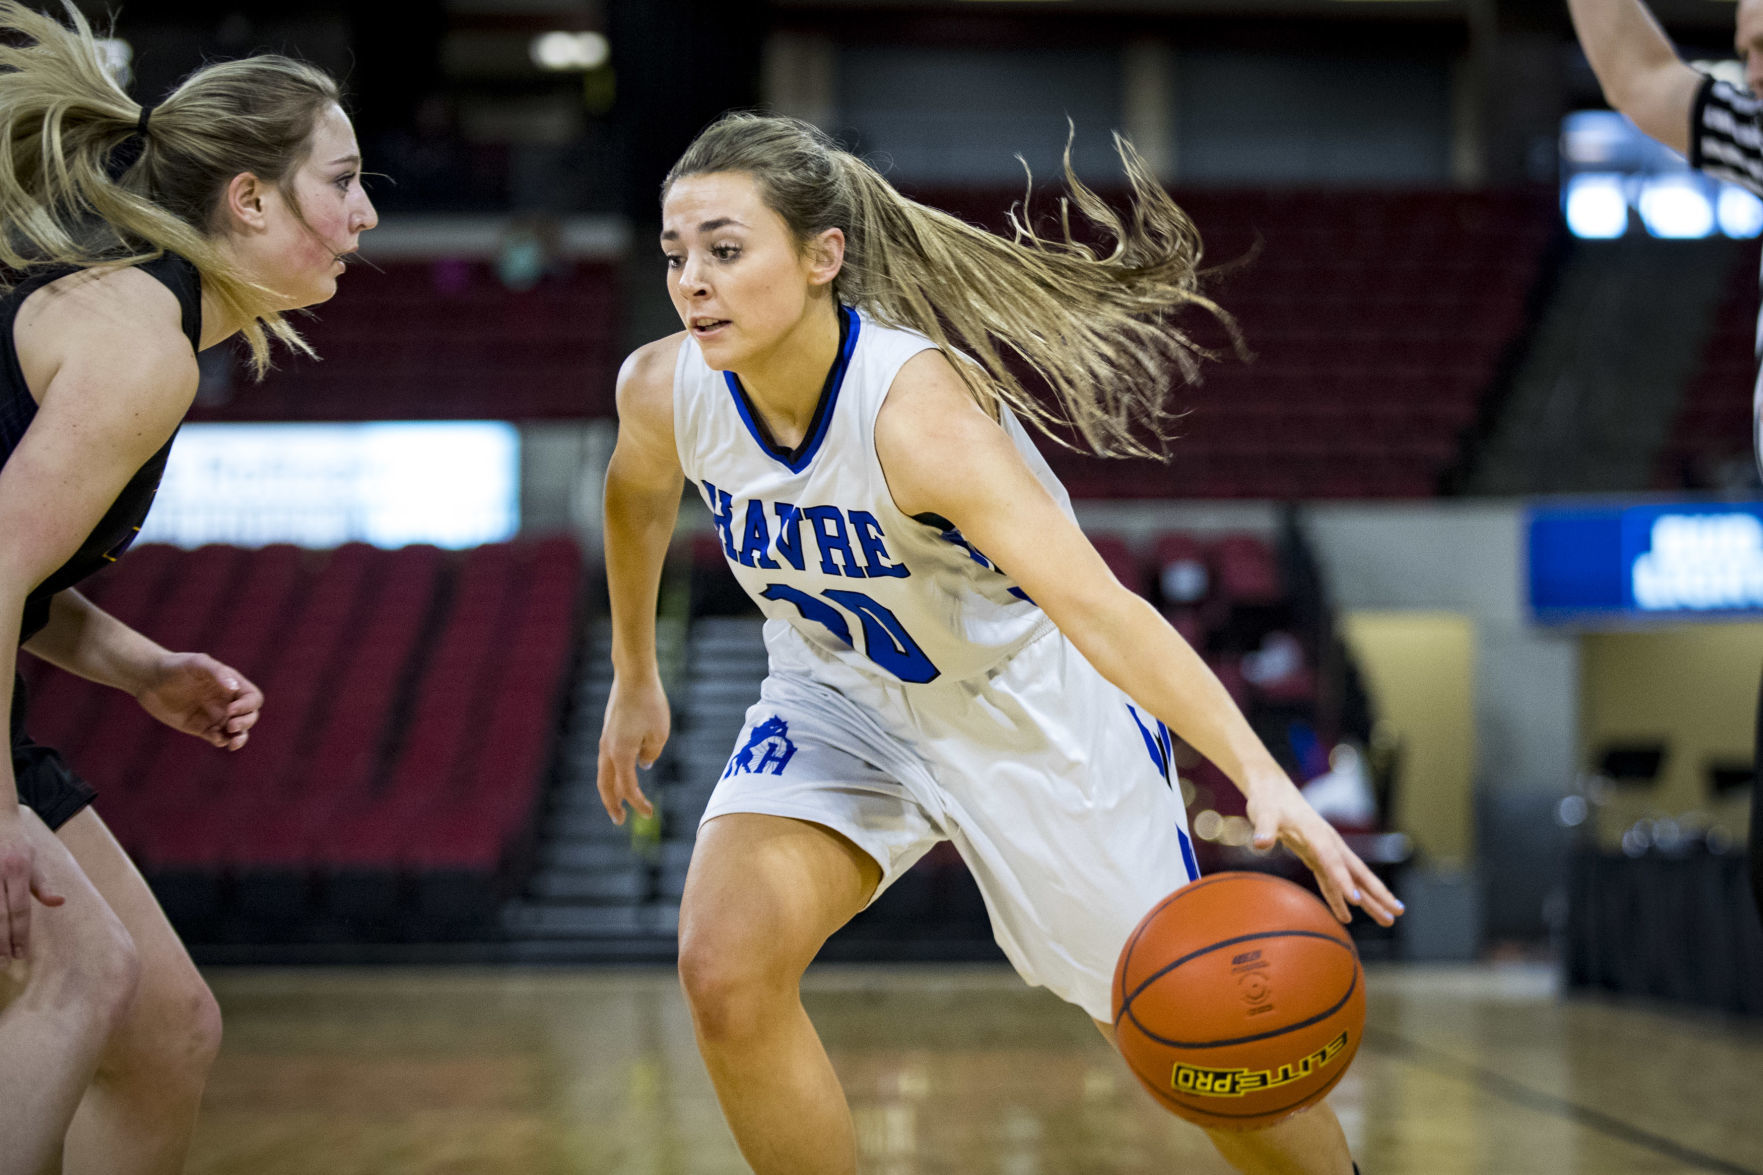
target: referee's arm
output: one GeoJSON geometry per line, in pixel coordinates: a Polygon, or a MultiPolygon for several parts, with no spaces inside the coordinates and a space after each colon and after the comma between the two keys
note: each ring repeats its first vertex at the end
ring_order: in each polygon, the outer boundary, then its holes
{"type": "Polygon", "coordinates": [[[1567,0],[1577,34],[1607,101],[1649,136],[1684,155],[1690,155],[1692,115],[1704,77],[1681,60],[1666,35],[1640,0],[1567,0]]]}

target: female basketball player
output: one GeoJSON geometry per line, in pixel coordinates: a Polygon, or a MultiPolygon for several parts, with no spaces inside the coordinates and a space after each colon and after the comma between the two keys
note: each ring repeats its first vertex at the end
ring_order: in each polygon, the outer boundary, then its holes
{"type": "MultiPolygon", "coordinates": [[[[197,388],[196,352],[243,333],[261,371],[270,334],[301,345],[280,314],[331,298],[346,255],[377,218],[359,183],[359,153],[335,83],[320,71],[282,57],[259,57],[203,67],[154,109],[136,105],[106,75],[89,27],[70,6],[71,29],[10,0],[0,6],[0,259],[21,277],[0,301],[0,604],[0,649],[24,648],[73,672],[131,692],[155,718],[230,751],[245,746],[263,699],[244,675],[201,654],[169,652],[91,605],[73,586],[123,552],[146,515],[171,442],[197,388]]],[[[22,733],[23,699],[10,668],[0,673],[0,709],[12,710],[12,754],[0,770],[0,888],[0,1073],[0,1174],[180,1172],[220,1027],[215,1002],[136,870],[91,807],[92,789],[22,733]]]]}
{"type": "MultiPolygon", "coordinates": [[[[1122,142],[1134,196],[1130,217],[1117,218],[1066,171],[1077,206],[1121,241],[1108,257],[1023,232],[1008,242],[904,199],[868,166],[797,121],[731,114],[704,132],[666,178],[661,243],[683,332],[635,351],[619,375],[620,432],[606,483],[606,552],[615,627],[615,677],[600,749],[600,791],[610,814],[652,810],[636,783],[635,763],[653,763],[670,731],[652,640],[657,584],[685,477],[698,483],[734,572],[766,613],[770,673],[699,831],[681,908],[680,967],[701,1050],[742,1153],[760,1173],[855,1171],[851,1117],[828,1059],[798,1000],[798,979],[823,942],[941,838],[954,841],[984,892],[998,942],[1021,974],[1083,1008],[1110,1035],[1110,985],[1116,955],[1140,915],[1196,873],[1163,722],[1226,770],[1246,794],[1258,845],[1284,841],[1314,870],[1338,918],[1352,901],[1387,925],[1401,907],[1298,794],[1204,664],[1152,608],[1117,582],[1075,524],[1066,496],[1017,420],[1053,415],[1025,394],[999,356],[1014,351],[1048,378],[1062,414],[1098,452],[1144,452],[1137,428],[1157,431],[1168,387],[1193,369],[1196,351],[1167,321],[1182,306],[1211,307],[1194,289],[1199,244],[1190,223],[1122,142]]],[[[1217,1134],[1218,1148],[1242,1170],[1345,1174],[1352,1165],[1333,1113],[1323,1107],[1256,1134],[1217,1134]]]]}

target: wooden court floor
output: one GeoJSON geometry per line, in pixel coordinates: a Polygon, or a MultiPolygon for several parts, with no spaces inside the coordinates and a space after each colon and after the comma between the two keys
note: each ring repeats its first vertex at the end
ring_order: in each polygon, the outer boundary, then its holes
{"type": "MultiPolygon", "coordinates": [[[[602,1175],[719,1175],[744,1171],[695,1052],[687,1014],[670,970],[214,970],[209,973],[228,1022],[189,1168],[193,1175],[602,1175]]],[[[1591,1000],[1559,1000],[1548,970],[1534,967],[1433,969],[1372,968],[1367,1041],[1333,1098],[1365,1175],[1661,1175],[1696,1172],[1763,1175],[1763,1024],[1591,1000]]],[[[849,1090],[867,1175],[1229,1175],[1200,1134],[1155,1106],[1080,1013],[994,967],[814,968],[803,997],[849,1090]]]]}

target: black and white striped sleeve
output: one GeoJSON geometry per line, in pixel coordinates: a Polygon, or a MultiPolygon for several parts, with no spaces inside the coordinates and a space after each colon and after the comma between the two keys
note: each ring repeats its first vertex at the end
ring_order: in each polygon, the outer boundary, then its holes
{"type": "Polygon", "coordinates": [[[1708,77],[1702,84],[1693,107],[1689,161],[1691,166],[1718,178],[1736,183],[1763,195],[1763,132],[1758,121],[1763,102],[1727,82],[1708,77]]]}

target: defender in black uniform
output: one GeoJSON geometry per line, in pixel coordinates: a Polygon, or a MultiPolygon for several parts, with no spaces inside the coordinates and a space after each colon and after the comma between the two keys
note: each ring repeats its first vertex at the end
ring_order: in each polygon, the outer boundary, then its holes
{"type": "MultiPolygon", "coordinates": [[[[146,517],[176,431],[197,389],[196,352],[242,333],[262,370],[270,334],[302,346],[281,313],[331,298],[346,255],[377,218],[359,183],[360,155],[334,81],[312,67],[271,55],[206,66],[153,109],[136,105],[106,75],[89,28],[70,6],[71,29],[12,0],[0,0],[0,143],[10,144],[11,167],[0,166],[0,261],[19,278],[0,298],[0,650],[23,649],[80,675],[130,691],[154,717],[224,749],[239,750],[257,719],[263,696],[241,673],[199,653],[170,652],[97,609],[74,586],[122,554],[146,517]]],[[[54,752],[25,734],[25,695],[12,666],[0,666],[0,704],[10,710],[11,754],[0,771],[0,1028],[0,1175],[44,1172],[162,1173],[181,1171],[207,1072],[219,1042],[219,1009],[134,867],[91,807],[94,791],[54,752]]]]}
{"type": "MultiPolygon", "coordinates": [[[[1736,10],[1735,50],[1745,69],[1749,92],[1709,77],[1685,64],[1641,0],[1568,0],[1578,36],[1608,101],[1651,137],[1686,156],[1692,166],[1763,195],[1763,0],[1740,0],[1736,10]]],[[[1763,694],[1760,690],[1749,837],[1749,871],[1758,915],[1763,918],[1763,694]]],[[[1763,323],[1759,321],[1759,369],[1754,389],[1752,435],[1759,466],[1763,471],[1763,323]]]]}

